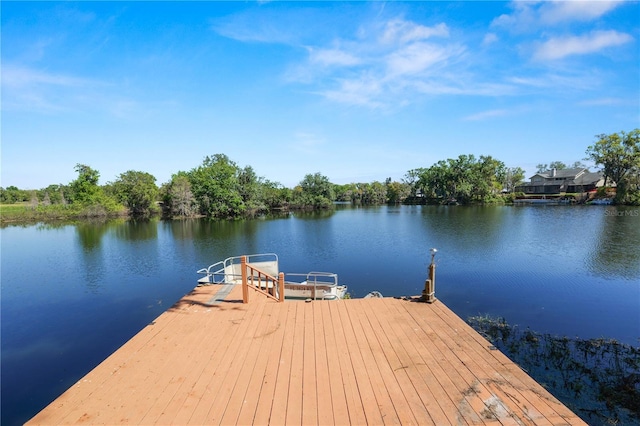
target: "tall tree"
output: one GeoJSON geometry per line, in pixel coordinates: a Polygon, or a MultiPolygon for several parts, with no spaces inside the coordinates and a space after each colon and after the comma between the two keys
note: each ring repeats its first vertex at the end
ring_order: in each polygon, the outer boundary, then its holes
{"type": "Polygon", "coordinates": [[[591,160],[597,165],[602,166],[605,179],[605,185],[610,180],[616,183],[617,187],[616,192],[616,202],[621,203],[629,202],[638,198],[638,189],[636,184],[640,170],[640,129],[635,129],[627,133],[623,131],[617,133],[596,135],[597,141],[592,145],[587,148],[587,159],[591,160]]]}
{"type": "Polygon", "coordinates": [[[99,172],[84,164],[77,164],[74,169],[78,174],[78,178],[73,181],[69,184],[72,194],[72,199],[74,203],[87,204],[85,205],[97,203],[101,197],[101,189],[98,184],[100,174],[99,172]]]}
{"type": "Polygon", "coordinates": [[[189,175],[193,193],[199,204],[202,213],[209,217],[224,218],[237,217],[244,213],[246,208],[239,190],[239,183],[238,179],[239,167],[224,154],[216,154],[205,158],[200,166],[192,170],[189,175]]]}
{"type": "Polygon", "coordinates": [[[294,190],[294,203],[300,207],[326,208],[331,207],[335,198],[334,186],[327,177],[322,175],[319,172],[314,174],[307,174],[300,183],[294,190]]]}
{"type": "Polygon", "coordinates": [[[265,207],[261,203],[260,195],[261,189],[261,179],[256,174],[251,166],[246,166],[243,168],[238,170],[238,189],[243,202],[247,208],[253,210],[265,207]]]}
{"type": "Polygon", "coordinates": [[[517,167],[507,168],[506,172],[504,184],[504,189],[508,192],[512,193],[515,192],[515,188],[523,182],[525,175],[524,169],[517,167]]]}
{"type": "Polygon", "coordinates": [[[153,175],[145,172],[130,170],[119,175],[118,179],[113,183],[113,188],[117,199],[126,206],[133,215],[147,215],[155,211],[155,204],[158,194],[158,189],[155,183],[156,179],[153,175]]]}
{"type": "Polygon", "coordinates": [[[398,204],[403,203],[410,193],[410,188],[408,184],[391,180],[389,177],[385,183],[387,190],[387,202],[393,204],[398,204]]]}
{"type": "Polygon", "coordinates": [[[191,185],[188,174],[184,172],[179,172],[173,175],[171,181],[163,187],[163,201],[171,216],[178,216],[187,217],[192,216],[196,213],[197,205],[195,198],[192,192],[191,185]]]}

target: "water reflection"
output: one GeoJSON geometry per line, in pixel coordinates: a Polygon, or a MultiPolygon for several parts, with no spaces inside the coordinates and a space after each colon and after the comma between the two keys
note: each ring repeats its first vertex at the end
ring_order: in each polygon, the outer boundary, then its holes
{"type": "MultiPolygon", "coordinates": [[[[116,221],[100,220],[79,221],[76,225],[76,230],[81,246],[88,252],[99,248],[103,237],[111,226],[116,221]]],[[[119,220],[119,222],[124,223],[124,220],[119,220]]]]}
{"type": "Polygon", "coordinates": [[[296,219],[305,220],[310,220],[327,219],[331,217],[335,214],[335,209],[323,209],[325,210],[313,211],[294,211],[293,215],[296,219]]]}
{"type": "Polygon", "coordinates": [[[506,213],[516,213],[507,211],[500,207],[482,207],[472,206],[468,207],[458,206],[435,206],[423,210],[423,218],[422,223],[435,245],[445,245],[455,250],[458,255],[478,257],[479,256],[486,257],[504,245],[503,239],[508,228],[503,221],[506,213]]]}
{"type": "Polygon", "coordinates": [[[114,233],[117,238],[127,241],[140,241],[156,239],[158,235],[157,219],[138,219],[134,220],[131,220],[127,222],[123,222],[116,224],[119,226],[114,226],[114,233]]]}
{"type": "Polygon", "coordinates": [[[585,259],[587,268],[596,275],[606,278],[617,276],[629,280],[637,280],[640,276],[640,230],[640,216],[638,208],[620,207],[611,206],[603,209],[600,213],[600,224],[597,228],[597,244],[594,245],[589,257],[585,259]]]}
{"type": "Polygon", "coordinates": [[[79,272],[83,276],[82,280],[87,290],[91,293],[95,294],[99,293],[103,285],[106,269],[104,257],[102,251],[102,242],[113,221],[87,221],[85,222],[78,222],[75,227],[77,236],[82,248],[81,252],[82,256],[82,266],[79,272]]]}

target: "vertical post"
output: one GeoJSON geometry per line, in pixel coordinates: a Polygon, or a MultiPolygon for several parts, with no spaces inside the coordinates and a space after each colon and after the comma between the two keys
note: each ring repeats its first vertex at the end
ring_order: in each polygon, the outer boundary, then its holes
{"type": "Polygon", "coordinates": [[[246,256],[242,256],[241,259],[241,269],[242,283],[243,303],[245,304],[249,302],[248,282],[247,281],[247,273],[246,256]]]}
{"type": "Polygon", "coordinates": [[[432,303],[436,300],[435,295],[435,264],[436,263],[432,262],[429,267],[429,275],[430,289],[427,300],[428,303],[432,303]]]}
{"type": "Polygon", "coordinates": [[[430,249],[431,257],[431,262],[429,266],[428,277],[425,283],[425,288],[422,293],[421,301],[429,303],[435,302],[435,264],[434,260],[437,249],[434,248],[430,249]]]}
{"type": "Polygon", "coordinates": [[[279,302],[284,302],[285,298],[284,279],[284,273],[280,272],[278,276],[278,284],[279,298],[279,302]]]}

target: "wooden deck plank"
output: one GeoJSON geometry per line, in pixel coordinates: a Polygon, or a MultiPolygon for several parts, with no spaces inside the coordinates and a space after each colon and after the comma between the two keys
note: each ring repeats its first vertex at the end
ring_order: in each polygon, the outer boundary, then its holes
{"type": "Polygon", "coordinates": [[[371,302],[362,303],[363,314],[362,318],[364,334],[367,338],[377,367],[393,405],[401,425],[418,424],[424,424],[425,411],[423,405],[417,396],[411,382],[406,380],[406,376],[397,360],[393,348],[388,345],[388,341],[381,328],[377,315],[370,310],[371,302]],[[402,384],[406,386],[407,393],[403,392],[402,384]],[[416,418],[416,411],[421,414],[416,418]],[[397,373],[400,368],[400,374],[397,373]]]}
{"type": "MultiPolygon", "coordinates": [[[[266,357],[265,347],[269,346],[269,339],[278,315],[274,311],[275,304],[265,304],[265,310],[252,338],[254,342],[246,349],[246,357],[238,369],[235,383],[232,389],[226,406],[220,418],[220,424],[238,424],[237,420],[241,410],[246,405],[252,405],[255,410],[255,405],[257,398],[253,391],[248,389],[250,381],[254,375],[260,376],[264,376],[264,370],[260,371],[260,366],[265,365],[259,362],[261,356],[266,357]]],[[[215,424],[218,417],[212,417],[215,424]]]]}
{"type": "MultiPolygon", "coordinates": [[[[350,305],[349,315],[356,341],[360,350],[360,354],[364,365],[370,378],[377,407],[381,414],[384,424],[401,424],[399,417],[380,371],[376,367],[376,359],[370,342],[365,332],[366,322],[363,329],[363,323],[362,318],[365,314],[360,300],[355,299],[350,305]]],[[[369,407],[365,406],[366,411],[372,410],[376,407],[369,407]]]]}
{"type": "Polygon", "coordinates": [[[484,405],[475,393],[466,392],[473,381],[466,378],[460,370],[465,368],[447,348],[443,343],[439,335],[433,329],[443,326],[430,310],[424,308],[425,305],[412,305],[408,302],[403,302],[401,306],[416,324],[414,331],[415,342],[421,346],[421,352],[434,377],[443,389],[456,408],[455,414],[459,420],[471,424],[484,424],[485,422],[479,414],[483,409],[484,405]]]}
{"type": "MultiPolygon", "coordinates": [[[[174,338],[181,338],[180,334],[185,326],[184,321],[178,321],[176,316],[164,315],[168,313],[184,313],[190,310],[193,303],[199,303],[203,297],[207,297],[209,293],[194,289],[171,308],[131,340],[132,344],[129,348],[122,347],[128,352],[117,351],[123,359],[117,369],[109,376],[98,378],[101,372],[110,373],[107,368],[91,371],[91,377],[87,376],[87,380],[95,381],[108,380],[103,386],[98,387],[94,393],[90,396],[92,403],[107,402],[102,410],[90,415],[83,409],[84,403],[78,403],[75,410],[69,413],[63,421],[68,422],[75,422],[81,419],[85,422],[99,423],[102,418],[112,418],[116,415],[123,420],[130,419],[136,414],[123,409],[123,406],[142,399],[146,399],[147,392],[139,392],[138,389],[148,386],[144,381],[155,371],[161,371],[163,367],[168,361],[168,357],[164,355],[175,342],[174,338]],[[154,348],[161,355],[152,359],[144,359],[139,355],[150,348],[154,348]],[[153,339],[157,335],[167,336],[160,339],[153,339]]],[[[137,403],[134,407],[142,407],[143,403],[137,403]]],[[[193,315],[188,315],[184,318],[193,319],[193,315]]]]}
{"type": "Polygon", "coordinates": [[[303,361],[302,372],[302,424],[307,425],[314,425],[318,424],[318,403],[316,367],[317,365],[316,361],[317,355],[315,343],[314,318],[315,303],[305,303],[304,308],[304,320],[299,320],[304,323],[303,336],[304,336],[302,344],[303,352],[302,357],[303,361]]]}
{"type": "MultiPolygon", "coordinates": [[[[140,360],[140,365],[136,370],[143,373],[129,378],[121,377],[121,380],[133,382],[129,392],[122,393],[120,397],[127,401],[127,409],[118,409],[119,415],[124,419],[133,424],[140,424],[145,416],[153,408],[155,412],[161,413],[166,407],[159,406],[153,407],[158,402],[163,403],[188,383],[188,376],[196,370],[201,363],[199,359],[202,355],[195,350],[175,350],[180,347],[198,348],[206,338],[211,329],[206,325],[210,323],[202,317],[207,308],[201,307],[192,307],[193,312],[189,316],[189,322],[184,322],[181,327],[172,329],[172,338],[165,340],[163,346],[156,349],[163,355],[160,357],[140,360]],[[170,372],[170,380],[158,374],[159,370],[170,372]]],[[[99,423],[103,416],[99,416],[95,420],[99,423]]],[[[111,417],[107,415],[105,419],[111,417]]]]}
{"type": "Polygon", "coordinates": [[[208,316],[215,315],[214,311],[224,308],[220,305],[208,306],[205,301],[194,301],[193,305],[188,308],[191,313],[189,321],[184,321],[183,327],[172,330],[175,339],[166,351],[166,363],[159,369],[169,371],[172,376],[171,380],[167,381],[155,371],[150,369],[147,377],[141,381],[151,388],[145,392],[143,400],[129,405],[134,405],[138,407],[147,407],[146,411],[135,410],[127,415],[132,423],[148,423],[160,418],[164,412],[174,412],[177,408],[182,406],[180,396],[188,394],[214,351],[209,348],[215,348],[214,341],[217,331],[214,321],[208,321],[208,316]],[[193,348],[186,351],[182,348],[193,348]],[[177,394],[178,398],[174,398],[177,394]]]}
{"type": "MultiPolygon", "coordinates": [[[[286,326],[283,333],[281,355],[277,365],[277,371],[273,399],[269,404],[270,410],[270,414],[269,418],[270,424],[279,425],[285,425],[289,402],[290,379],[293,369],[293,361],[295,341],[295,328],[297,311],[300,305],[299,303],[284,303],[287,307],[286,326]]],[[[264,405],[270,401],[263,401],[264,405]]],[[[296,401],[299,407],[300,401],[296,401]]]]}
{"type": "Polygon", "coordinates": [[[429,310],[429,322],[424,319],[424,305],[412,302],[407,302],[406,306],[421,327],[424,332],[431,336],[431,340],[442,358],[446,358],[444,370],[456,387],[454,393],[450,395],[454,400],[458,399],[458,409],[471,423],[498,424],[498,420],[491,414],[491,404],[484,401],[490,401],[491,394],[483,383],[479,383],[476,375],[460,357],[460,352],[466,350],[456,341],[456,337],[446,333],[442,328],[446,325],[439,316],[433,314],[433,309],[429,310]]]}
{"type": "Polygon", "coordinates": [[[432,354],[430,346],[426,346],[426,340],[416,332],[418,326],[408,314],[403,305],[403,303],[383,303],[388,310],[390,324],[395,328],[399,338],[405,343],[403,347],[408,358],[404,358],[403,364],[408,365],[407,371],[414,382],[414,386],[425,403],[427,409],[435,424],[467,424],[458,409],[457,402],[449,396],[453,393],[447,392],[445,388],[453,388],[453,383],[443,373],[439,374],[441,382],[436,375],[439,367],[432,354]]]}
{"type": "Polygon", "coordinates": [[[281,357],[284,333],[289,304],[282,305],[272,305],[281,309],[274,309],[273,317],[274,321],[269,328],[265,337],[269,339],[265,344],[265,348],[258,361],[255,371],[247,388],[246,402],[238,415],[237,424],[241,425],[250,424],[268,424],[274,399],[275,385],[279,362],[281,357]]]}
{"type": "MultiPolygon", "coordinates": [[[[360,348],[353,325],[350,320],[348,307],[347,303],[341,303],[335,305],[338,316],[338,322],[336,331],[343,331],[341,338],[344,339],[341,343],[347,348],[351,362],[351,368],[353,372],[359,398],[366,424],[375,425],[380,425],[384,424],[382,413],[378,408],[373,385],[369,376],[367,366],[364,362],[360,348]]],[[[353,415],[350,409],[350,417],[353,415]]],[[[356,417],[359,413],[353,413],[356,417]]]]}
{"type": "Polygon", "coordinates": [[[326,327],[323,311],[327,308],[329,303],[333,303],[335,301],[318,301],[313,304],[313,328],[312,332],[315,338],[315,359],[317,406],[317,424],[324,425],[331,424],[335,424],[333,402],[336,398],[330,376],[330,371],[329,356],[327,342],[327,336],[328,331],[326,327]]]}
{"type": "Polygon", "coordinates": [[[205,410],[206,404],[202,401],[210,401],[214,396],[214,390],[209,387],[212,378],[219,374],[218,368],[221,361],[230,349],[228,344],[236,335],[241,334],[249,325],[250,311],[242,306],[239,302],[241,295],[240,288],[234,288],[227,297],[227,302],[221,303],[218,316],[212,322],[214,330],[211,334],[210,346],[204,348],[206,354],[198,373],[190,384],[184,388],[188,391],[175,395],[157,419],[155,423],[164,424],[187,424],[200,407],[200,415],[204,416],[201,412],[205,410]]]}
{"type": "Polygon", "coordinates": [[[50,404],[53,409],[43,413],[43,419],[52,423],[70,422],[82,415],[84,412],[80,413],[84,400],[91,397],[96,390],[104,386],[108,386],[106,382],[112,379],[112,375],[117,375],[122,373],[121,369],[126,368],[125,361],[143,348],[149,341],[153,339],[170,323],[175,320],[175,316],[169,315],[165,312],[139,332],[136,339],[132,339],[127,342],[115,353],[111,355],[100,364],[104,367],[99,371],[93,371],[78,381],[68,390],[62,395],[50,404]],[[84,391],[85,387],[90,389],[84,391]]]}
{"type": "Polygon", "coordinates": [[[285,416],[285,424],[302,424],[303,392],[304,344],[304,326],[305,304],[296,304],[295,316],[293,322],[293,340],[294,342],[291,359],[291,366],[289,378],[289,384],[287,406],[285,416]]]}
{"type": "MultiPolygon", "coordinates": [[[[500,351],[488,349],[492,345],[478,333],[472,329],[444,305],[440,304],[435,311],[455,329],[460,331],[459,335],[469,343],[469,354],[475,353],[477,362],[481,364],[490,364],[500,376],[499,380],[492,381],[490,387],[501,389],[501,393],[517,397],[512,398],[515,404],[519,404],[522,412],[531,414],[534,406],[552,425],[564,422],[580,421],[579,417],[569,410],[547,391],[541,387],[535,393],[530,390],[539,386],[535,381],[500,351]],[[508,382],[512,386],[505,386],[508,382]]],[[[543,424],[542,420],[537,417],[533,419],[538,424],[543,424]]]]}
{"type": "MultiPolygon", "coordinates": [[[[202,337],[195,347],[195,351],[206,351],[199,363],[189,362],[188,356],[175,361],[187,369],[185,380],[176,383],[173,389],[167,387],[161,396],[157,398],[149,410],[141,420],[142,424],[153,424],[166,421],[168,417],[172,417],[179,409],[194,406],[193,397],[200,393],[197,387],[200,379],[204,376],[208,366],[215,361],[216,355],[220,353],[221,348],[218,344],[219,341],[229,339],[233,331],[231,327],[222,328],[215,323],[211,321],[197,325],[202,328],[202,337]]],[[[240,320],[248,313],[242,310],[234,310],[229,313],[228,320],[232,323],[240,320]]],[[[188,350],[184,353],[192,352],[188,350]]]]}
{"type": "MultiPolygon", "coordinates": [[[[484,341],[485,345],[483,352],[474,351],[474,347],[478,347],[476,340],[474,345],[468,345],[469,333],[476,333],[457,317],[454,326],[444,327],[438,327],[439,341],[443,343],[455,357],[464,368],[459,370],[465,377],[469,386],[464,393],[475,395],[478,398],[466,398],[472,411],[482,414],[484,422],[495,422],[498,418],[503,422],[509,421],[504,414],[504,406],[507,395],[512,395],[517,392],[516,388],[511,389],[506,394],[496,395],[488,385],[496,379],[497,371],[486,363],[478,363],[475,356],[469,355],[475,352],[483,358],[491,355],[488,342],[484,341]],[[477,402],[479,397],[484,407],[477,402]]],[[[531,421],[542,425],[551,424],[547,418],[534,410],[519,410],[513,404],[509,404],[509,410],[523,422],[531,421]]],[[[433,305],[433,311],[444,323],[444,319],[451,320],[447,311],[452,312],[443,306],[439,301],[433,305]]]]}
{"type": "MultiPolygon", "coordinates": [[[[537,413],[533,413],[523,408],[519,403],[523,396],[513,397],[520,392],[515,387],[506,392],[495,393],[496,388],[490,384],[501,380],[497,369],[488,363],[489,342],[485,342],[483,353],[479,353],[474,350],[478,342],[471,338],[467,331],[466,324],[456,323],[458,325],[444,331],[456,340],[457,346],[455,352],[461,361],[469,366],[470,371],[476,372],[476,380],[471,389],[482,394],[483,401],[491,401],[488,408],[493,415],[499,417],[499,411],[507,404],[517,417],[522,421],[532,420],[539,424],[552,424],[547,418],[537,413]],[[477,354],[482,356],[473,356],[477,354]]],[[[448,319],[448,315],[441,309],[441,304],[435,307],[434,312],[439,313],[443,319],[448,319]]]]}
{"type": "MultiPolygon", "coordinates": [[[[448,419],[436,401],[434,395],[421,378],[416,376],[421,373],[410,367],[414,365],[414,361],[409,355],[407,349],[412,343],[406,336],[401,328],[396,327],[397,324],[388,308],[390,304],[379,300],[370,302],[366,305],[373,328],[379,330],[378,336],[390,367],[396,376],[401,390],[409,403],[417,424],[425,425],[430,424],[449,424],[455,419],[448,419]]],[[[404,322],[403,327],[412,326],[404,322]]]]}
{"type": "MultiPolygon", "coordinates": [[[[330,324],[332,329],[332,338],[336,346],[336,367],[332,370],[338,372],[344,393],[344,399],[342,399],[342,394],[337,391],[335,395],[337,400],[334,403],[334,407],[338,407],[344,404],[346,406],[349,422],[343,421],[344,417],[336,415],[343,412],[338,410],[333,414],[336,420],[336,424],[365,424],[367,419],[356,379],[352,359],[352,354],[345,335],[345,327],[341,320],[340,312],[343,311],[343,301],[338,301],[338,303],[328,305],[329,309],[330,324]]],[[[335,387],[339,386],[338,382],[335,387]]]]}
{"type": "Polygon", "coordinates": [[[440,302],[425,304],[396,299],[371,299],[277,303],[253,293],[250,304],[238,303],[241,296],[240,286],[234,287],[224,303],[213,306],[207,304],[220,286],[204,286],[187,295],[31,420],[28,424],[124,424],[393,424],[498,424],[502,425],[585,424],[581,420],[502,354],[489,348],[489,343],[440,302]]]}
{"type": "MultiPolygon", "coordinates": [[[[218,424],[230,400],[230,396],[237,380],[238,374],[244,363],[248,353],[248,350],[256,329],[261,321],[266,304],[264,299],[256,297],[255,293],[250,295],[254,297],[254,305],[256,307],[256,314],[248,318],[247,327],[237,334],[216,369],[219,373],[211,378],[210,386],[212,399],[205,401],[201,399],[197,407],[202,407],[198,414],[197,419],[192,416],[188,419],[190,424],[218,424]],[[206,410],[206,415],[202,416],[206,410]]],[[[182,424],[181,419],[177,419],[172,423],[177,424],[182,424]]],[[[251,309],[248,305],[244,305],[247,309],[251,309]]]]}

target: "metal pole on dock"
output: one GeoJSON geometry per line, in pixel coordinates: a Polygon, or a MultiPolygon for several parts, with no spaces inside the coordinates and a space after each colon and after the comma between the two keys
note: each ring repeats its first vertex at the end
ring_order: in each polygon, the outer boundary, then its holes
{"type": "Polygon", "coordinates": [[[431,262],[429,266],[428,273],[428,277],[425,283],[425,287],[422,293],[420,300],[424,302],[431,303],[435,302],[435,264],[434,259],[437,252],[437,248],[430,248],[431,258],[431,262]]]}

